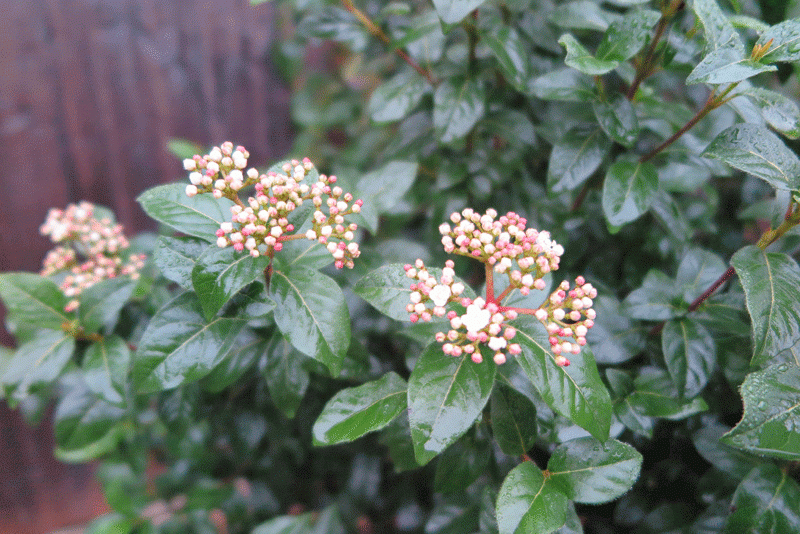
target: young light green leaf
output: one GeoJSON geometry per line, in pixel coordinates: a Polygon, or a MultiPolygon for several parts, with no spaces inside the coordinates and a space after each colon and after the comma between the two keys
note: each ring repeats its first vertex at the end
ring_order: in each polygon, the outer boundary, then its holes
{"type": "Polygon", "coordinates": [[[394,122],[404,118],[417,106],[424,95],[430,91],[430,86],[424,78],[412,69],[404,69],[375,89],[370,96],[368,107],[371,119],[378,123],[394,122]]]}
{"type": "Polygon", "coordinates": [[[635,56],[649,40],[651,28],[658,22],[660,15],[657,11],[645,9],[630,10],[620,19],[611,23],[605,33],[601,42],[596,51],[596,57],[601,60],[623,62],[635,56]]]}
{"type": "Polygon", "coordinates": [[[261,372],[267,384],[273,403],[289,418],[294,418],[302,400],[310,383],[310,375],[303,365],[304,361],[309,361],[306,356],[298,351],[280,334],[276,333],[263,350],[267,355],[266,364],[261,372]]]}
{"type": "Polygon", "coordinates": [[[766,54],[759,60],[764,63],[785,62],[794,62],[800,60],[800,19],[797,18],[781,22],[771,27],[762,33],[755,45],[763,47],[766,43],[771,42],[766,54]]]}
{"type": "Polygon", "coordinates": [[[643,459],[641,454],[629,445],[613,439],[605,442],[601,442],[591,437],[585,437],[568,441],[559,446],[552,454],[547,465],[550,476],[550,482],[560,489],[570,499],[582,504],[600,504],[612,501],[628,491],[638,479],[643,459]]]}
{"type": "Polygon", "coordinates": [[[721,160],[733,167],[764,180],[776,189],[793,190],[800,188],[800,160],[783,142],[780,138],[765,128],[749,124],[737,124],[721,132],[702,153],[704,157],[721,160]]]}
{"type": "Polygon", "coordinates": [[[438,14],[442,21],[448,24],[457,24],[470,13],[484,3],[486,0],[434,0],[433,3],[438,14]]]}
{"type": "Polygon", "coordinates": [[[99,440],[109,433],[113,431],[115,426],[127,415],[127,411],[123,408],[109,403],[97,397],[92,391],[84,387],[80,386],[73,389],[69,394],[64,397],[57,407],[55,415],[55,436],[58,443],[64,449],[79,449],[99,440]]]}
{"type": "Polygon", "coordinates": [[[506,25],[498,29],[494,28],[490,31],[481,32],[481,41],[488,46],[497,60],[503,73],[508,81],[519,91],[524,91],[529,81],[531,65],[529,51],[515,29],[506,25]]]}
{"type": "Polygon", "coordinates": [[[592,104],[593,110],[599,124],[603,130],[610,138],[626,147],[632,146],[636,141],[640,132],[637,116],[630,101],[621,94],[612,95],[606,100],[595,100],[592,104]]]}
{"type": "Polygon", "coordinates": [[[313,427],[314,439],[318,445],[328,445],[352,441],[366,434],[383,428],[403,410],[407,408],[407,383],[394,372],[389,372],[379,379],[356,387],[341,390],[327,402],[313,427]]]}
{"type": "Polygon", "coordinates": [[[130,298],[137,283],[126,276],[103,280],[84,290],[79,297],[80,302],[78,312],[81,327],[88,333],[97,332],[105,326],[110,326],[112,330],[117,321],[120,312],[130,298]]]}
{"type": "Polygon", "coordinates": [[[455,79],[448,79],[441,83],[437,88],[434,95],[433,121],[439,138],[442,143],[448,143],[466,136],[474,126],[485,115],[485,90],[478,82],[468,79],[461,80],[455,79]]]}
{"type": "Polygon", "coordinates": [[[763,463],[752,469],[745,479],[741,482],[734,493],[730,507],[731,512],[723,528],[725,533],[736,533],[741,532],[790,534],[797,531],[800,526],[800,487],[788,471],[770,463],[763,463]]]}
{"type": "Polygon", "coordinates": [[[748,375],[740,388],[744,403],[744,414],[741,421],[729,432],[720,439],[724,443],[756,454],[794,461],[800,459],[800,365],[781,363],[748,375]]]}
{"type": "Polygon", "coordinates": [[[264,272],[270,262],[270,258],[266,256],[253,257],[248,254],[237,252],[231,247],[209,247],[197,260],[192,272],[192,283],[207,320],[211,320],[224,305],[241,289],[252,282],[265,276],[264,272]]]}
{"type": "Polygon", "coordinates": [[[517,336],[513,339],[521,345],[522,352],[517,359],[531,382],[548,405],[554,410],[586,430],[592,435],[603,441],[608,440],[612,409],[609,393],[600,377],[592,354],[588,347],[583,347],[578,355],[568,355],[572,365],[562,367],[555,364],[555,357],[549,349],[548,335],[543,325],[529,316],[521,316],[512,323],[517,329],[517,336]]]}
{"type": "Polygon", "coordinates": [[[81,365],[84,373],[84,379],[89,389],[109,403],[117,404],[122,403],[128,376],[128,370],[131,358],[131,352],[125,340],[115,334],[93,343],[86,351],[81,365]]]}
{"type": "Polygon", "coordinates": [[[67,303],[67,299],[57,285],[50,280],[37,274],[21,272],[0,274],[0,296],[10,315],[14,316],[17,320],[43,328],[60,329],[62,324],[71,322],[70,315],[63,311],[67,303]]]}
{"type": "Polygon", "coordinates": [[[542,471],[532,462],[523,462],[508,473],[498,495],[496,507],[497,522],[500,534],[548,534],[562,526],[567,520],[568,497],[544,475],[542,471]]]}
{"type": "Polygon", "coordinates": [[[59,376],[71,357],[75,349],[75,339],[61,331],[51,330],[40,330],[35,337],[17,349],[7,366],[0,382],[9,386],[15,386],[19,397],[26,395],[29,387],[43,383],[49,383],[59,376]]]}
{"type": "Polygon", "coordinates": [[[715,84],[729,84],[739,82],[761,73],[778,70],[775,66],[762,64],[744,56],[743,51],[731,48],[725,47],[714,50],[704,57],[688,76],[686,80],[687,85],[700,83],[715,84]]]}
{"type": "Polygon", "coordinates": [[[547,73],[532,80],[528,88],[528,93],[540,99],[550,101],[564,101],[587,102],[595,99],[595,88],[592,82],[592,78],[571,68],[564,68],[547,73]]]}
{"type": "Polygon", "coordinates": [[[157,242],[153,256],[154,262],[164,276],[187,290],[192,290],[192,271],[199,256],[210,246],[208,242],[193,238],[176,238],[165,236],[160,236],[157,242]]]}
{"type": "Polygon", "coordinates": [[[595,127],[589,128],[580,127],[569,130],[554,146],[549,161],[547,175],[548,188],[554,192],[573,190],[581,186],[599,167],[611,147],[611,143],[599,128],[595,127]]]}
{"type": "Polygon", "coordinates": [[[350,341],[350,325],[349,314],[341,288],[333,279],[317,271],[300,266],[291,266],[287,269],[274,270],[269,287],[269,295],[276,303],[274,314],[276,324],[293,346],[303,353],[323,363],[334,377],[338,375],[350,341]]]}
{"type": "Polygon", "coordinates": [[[641,287],[631,292],[622,303],[621,309],[628,317],[652,321],[667,320],[680,315],[685,312],[676,301],[680,300],[680,288],[676,287],[676,283],[661,271],[653,269],[648,272],[641,287]]]}
{"type": "Polygon", "coordinates": [[[504,453],[514,456],[520,456],[527,453],[537,438],[536,410],[535,405],[528,398],[511,387],[498,383],[495,387],[490,400],[492,431],[494,438],[504,453]]]}
{"type": "Polygon", "coordinates": [[[243,320],[231,318],[216,318],[209,322],[205,320],[197,295],[188,292],[180,295],[166,304],[155,315],[142,336],[133,360],[132,371],[132,381],[136,390],[142,393],[160,391],[176,387],[186,382],[197,380],[208,374],[228,353],[239,331],[245,325],[243,320]]]}
{"type": "Polygon", "coordinates": [[[738,250],[731,259],[731,263],[735,269],[745,291],[747,308],[751,316],[753,341],[753,357],[751,363],[757,366],[763,366],[786,359],[792,361],[797,360],[798,344],[800,340],[800,318],[796,312],[797,303],[800,302],[800,269],[794,259],[782,253],[766,253],[753,245],[738,250]]]}
{"type": "Polygon", "coordinates": [[[217,240],[215,233],[222,222],[230,220],[230,207],[234,203],[227,199],[215,199],[209,194],[199,194],[193,197],[188,197],[185,192],[186,184],[173,183],[154,187],[142,193],[137,199],[143,210],[152,218],[180,232],[212,242],[217,240]]]}
{"type": "Polygon", "coordinates": [[[800,137],[800,110],[794,100],[777,92],[758,87],[751,87],[741,93],[751,100],[760,110],[763,117],[771,127],[780,132],[785,136],[791,139],[796,139],[800,137]]]}
{"type": "Polygon", "coordinates": [[[694,398],[700,393],[707,383],[716,365],[716,345],[710,332],[703,325],[688,319],[683,319],[667,322],[662,332],[662,349],[667,369],[676,387],[681,398],[694,398]]]}
{"type": "Polygon", "coordinates": [[[624,161],[617,161],[608,170],[603,184],[602,199],[603,210],[609,223],[615,226],[620,226],[636,219],[648,210],[658,189],[658,175],[654,166],[648,162],[643,163],[624,161]]]}
{"type": "Polygon", "coordinates": [[[409,418],[417,463],[425,464],[457,439],[472,426],[484,407],[491,393],[497,366],[490,358],[484,358],[481,364],[476,364],[466,355],[457,359],[443,353],[440,343],[431,343],[419,357],[408,382],[408,396],[409,418]]]}
{"type": "Polygon", "coordinates": [[[621,62],[614,60],[605,60],[596,58],[580,43],[570,34],[565,34],[560,37],[558,41],[566,50],[565,64],[585,74],[594,76],[604,74],[616,68],[621,62]]]}

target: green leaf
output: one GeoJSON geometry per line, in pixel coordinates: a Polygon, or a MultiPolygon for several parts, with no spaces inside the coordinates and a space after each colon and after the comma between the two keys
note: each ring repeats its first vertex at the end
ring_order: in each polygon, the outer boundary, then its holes
{"type": "Polygon", "coordinates": [[[570,34],[564,34],[559,38],[558,42],[565,48],[567,53],[564,61],[566,65],[588,75],[602,75],[616,68],[621,62],[614,60],[607,60],[597,59],[570,34]]]}
{"type": "Polygon", "coordinates": [[[406,410],[387,425],[381,432],[380,443],[387,447],[393,466],[394,472],[398,473],[401,472],[415,469],[419,467],[414,454],[414,447],[411,435],[411,431],[406,410]]]}
{"type": "Polygon", "coordinates": [[[628,317],[621,312],[622,308],[621,303],[612,297],[602,295],[594,299],[593,307],[597,314],[593,328],[588,331],[587,338],[598,364],[615,364],[622,363],[631,359],[644,350],[646,342],[645,337],[646,330],[641,326],[633,324],[628,317]]]}
{"type": "Polygon", "coordinates": [[[203,153],[203,147],[199,144],[186,139],[178,138],[172,138],[167,141],[167,151],[177,158],[182,160],[184,159],[191,158],[195,155],[203,153]]]}
{"type": "Polygon", "coordinates": [[[484,358],[481,364],[476,364],[466,355],[459,358],[445,355],[437,342],[428,346],[418,358],[408,383],[408,396],[409,418],[417,463],[425,464],[455,441],[471,427],[483,409],[490,395],[497,367],[490,358],[484,358]]]}
{"type": "Polygon", "coordinates": [[[635,391],[626,397],[625,401],[635,413],[646,416],[664,418],[670,420],[681,420],[701,412],[708,410],[708,405],[700,396],[689,401],[679,400],[677,389],[668,377],[666,371],[653,367],[643,367],[634,381],[635,391]]]}
{"type": "Polygon", "coordinates": [[[219,248],[215,247],[210,247],[198,258],[192,272],[193,286],[207,319],[211,320],[224,305],[241,289],[257,279],[263,279],[265,270],[270,262],[270,257],[263,255],[255,258],[245,253],[236,252],[232,247],[219,248]]]}
{"type": "Polygon", "coordinates": [[[130,298],[137,283],[129,278],[124,277],[103,280],[84,290],[80,295],[78,313],[81,327],[88,333],[98,332],[103,326],[112,331],[116,323],[120,312],[130,298]]]}
{"type": "Polygon", "coordinates": [[[208,374],[228,353],[239,331],[244,325],[244,320],[229,318],[216,318],[207,323],[196,295],[192,293],[183,293],[167,303],[155,314],[141,338],[133,360],[132,379],[135,389],[142,394],[174,388],[184,383],[197,380],[208,374]]]}
{"type": "Polygon", "coordinates": [[[724,528],[725,533],[735,534],[740,532],[790,534],[798,531],[800,524],[800,487],[789,473],[772,464],[764,463],[754,468],[737,488],[733,496],[730,508],[732,512],[728,518],[724,528]]]}
{"type": "Polygon", "coordinates": [[[85,354],[81,366],[84,373],[84,379],[88,388],[108,402],[117,404],[122,403],[128,376],[128,371],[131,358],[131,352],[126,341],[117,335],[110,335],[90,345],[85,354]]]}
{"type": "Polygon", "coordinates": [[[294,347],[304,354],[324,364],[334,377],[338,375],[350,341],[350,318],[341,288],[333,279],[317,271],[300,266],[292,266],[287,269],[273,271],[269,289],[269,296],[275,301],[277,306],[274,312],[275,322],[294,347]]]}
{"type": "Polygon", "coordinates": [[[370,96],[368,104],[368,109],[371,119],[378,123],[385,123],[397,121],[406,117],[419,103],[424,95],[430,91],[430,86],[424,78],[412,69],[404,69],[375,89],[370,96]]]}
{"type": "Polygon", "coordinates": [[[594,359],[588,347],[583,347],[578,355],[568,355],[572,365],[562,367],[555,364],[555,356],[550,352],[547,332],[542,324],[529,316],[521,316],[512,323],[517,329],[515,340],[522,346],[522,353],[516,358],[531,382],[548,405],[554,410],[586,430],[592,435],[604,441],[608,438],[611,421],[612,406],[608,391],[600,378],[594,359]]]}
{"type": "Polygon", "coordinates": [[[321,269],[333,263],[333,257],[326,247],[318,242],[304,239],[297,239],[283,242],[283,247],[281,251],[275,255],[274,262],[274,268],[281,269],[286,269],[293,265],[297,266],[301,266],[313,269],[321,269]]]}
{"type": "Polygon", "coordinates": [[[560,488],[569,499],[585,504],[600,504],[612,501],[628,491],[638,479],[643,459],[641,454],[629,445],[613,439],[603,443],[589,436],[568,441],[555,449],[548,462],[549,482],[560,488]]]}
{"type": "Polygon", "coordinates": [[[266,382],[273,402],[287,418],[294,418],[310,383],[309,373],[304,367],[304,362],[309,361],[306,356],[299,352],[280,334],[276,333],[265,348],[263,343],[259,345],[260,352],[267,354],[266,365],[262,371],[262,375],[266,382]]]}
{"type": "Polygon", "coordinates": [[[606,31],[601,42],[596,51],[596,57],[601,60],[622,62],[628,60],[638,53],[650,38],[650,30],[658,21],[661,13],[646,9],[637,9],[626,12],[620,20],[612,22],[606,31]]]}
{"type": "Polygon", "coordinates": [[[635,111],[629,100],[620,94],[612,95],[608,100],[595,100],[592,104],[594,113],[599,125],[610,138],[626,147],[631,147],[637,140],[640,130],[635,111]]]}
{"type": "Polygon", "coordinates": [[[343,389],[328,401],[313,426],[313,433],[316,444],[328,445],[352,441],[366,434],[383,428],[389,423],[402,411],[407,408],[407,383],[394,372],[389,372],[379,379],[356,387],[343,389]]]}
{"type": "Polygon", "coordinates": [[[69,323],[71,319],[64,311],[67,299],[57,285],[50,280],[39,275],[31,273],[17,272],[18,273],[0,273],[0,296],[10,315],[15,316],[16,320],[35,325],[39,328],[45,328],[60,329],[63,323],[69,323]]]}
{"type": "Polygon", "coordinates": [[[760,110],[763,117],[770,126],[790,139],[795,139],[800,138],[800,110],[794,100],[774,91],[762,88],[755,87],[751,87],[741,93],[751,100],[760,110]]]}
{"type": "Polygon", "coordinates": [[[495,387],[490,400],[492,433],[500,448],[505,454],[516,456],[525,455],[533,445],[537,437],[536,409],[531,400],[511,387],[498,383],[495,387]]]}
{"type": "Polygon", "coordinates": [[[554,146],[549,161],[547,175],[548,188],[554,192],[576,189],[584,183],[599,167],[610,148],[611,144],[609,140],[598,127],[589,128],[579,127],[569,130],[554,146]]]}
{"type": "Polygon", "coordinates": [[[777,189],[792,190],[800,188],[800,160],[775,134],[760,126],[749,124],[737,124],[720,133],[709,145],[701,155],[708,158],[721,160],[733,167],[764,180],[777,189]]]}
{"type": "Polygon", "coordinates": [[[434,94],[433,123],[440,141],[446,143],[465,137],[485,114],[485,90],[478,82],[468,79],[447,79],[438,86],[434,94]]]}
{"type": "Polygon", "coordinates": [[[248,329],[243,329],[238,337],[236,345],[225,357],[203,380],[203,388],[207,391],[214,393],[219,393],[242,377],[266,351],[267,342],[256,336],[248,329]]]}
{"type": "Polygon", "coordinates": [[[434,0],[433,3],[438,14],[442,21],[448,24],[454,24],[458,23],[474,10],[485,2],[485,0],[434,0]]]}
{"type": "Polygon", "coordinates": [[[698,395],[706,385],[716,365],[716,346],[710,332],[700,324],[688,319],[666,322],[662,334],[662,349],[668,371],[676,387],[681,398],[692,398],[698,395]]]}
{"type": "Polygon", "coordinates": [[[698,453],[718,470],[741,481],[750,471],[754,467],[763,462],[759,457],[730,446],[719,440],[731,428],[709,419],[704,421],[704,426],[698,429],[692,436],[693,442],[698,453]]]}
{"type": "Polygon", "coordinates": [[[764,63],[785,62],[794,62],[800,60],[800,19],[796,18],[795,19],[787,20],[773,26],[768,29],[761,34],[756,44],[762,47],[772,39],[772,42],[766,54],[759,60],[764,63]]]}
{"type": "Polygon", "coordinates": [[[161,272],[163,276],[179,285],[183,288],[189,290],[193,289],[192,280],[192,271],[198,258],[209,246],[208,242],[192,238],[176,238],[165,236],[159,236],[153,255],[154,262],[161,272]]]}
{"type": "Polygon", "coordinates": [[[364,221],[366,226],[373,234],[377,234],[379,215],[393,208],[407,192],[415,181],[419,165],[410,161],[392,161],[362,176],[358,181],[356,185],[357,196],[364,201],[360,214],[364,221]]]}
{"type": "Polygon", "coordinates": [[[667,320],[681,315],[685,312],[676,302],[680,297],[680,292],[673,280],[661,271],[651,269],[644,278],[642,287],[631,292],[623,301],[621,309],[628,317],[652,321],[667,320]]]}
{"type": "Polygon", "coordinates": [[[800,366],[782,363],[750,374],[746,377],[741,389],[744,405],[744,414],[741,421],[721,439],[723,443],[743,449],[756,454],[789,460],[800,460],[800,366]]]}
{"type": "Polygon", "coordinates": [[[608,170],[603,184],[602,199],[603,210],[609,223],[615,226],[620,226],[636,219],[648,210],[658,190],[658,175],[654,166],[648,162],[644,163],[624,161],[617,161],[608,170]]]}
{"type": "Polygon", "coordinates": [[[711,252],[698,248],[691,248],[684,256],[679,266],[676,278],[676,288],[683,290],[683,300],[687,303],[691,303],[713,284],[727,270],[727,266],[719,256],[711,252]]]}
{"type": "Polygon", "coordinates": [[[234,203],[227,199],[215,199],[211,194],[199,194],[193,197],[188,197],[185,192],[186,184],[173,183],[155,187],[143,192],[137,199],[145,212],[155,220],[185,234],[213,242],[217,239],[215,233],[219,228],[222,222],[229,221],[231,216],[230,208],[234,203]]]}
{"type": "Polygon", "coordinates": [[[117,513],[110,513],[96,518],[86,527],[85,534],[129,534],[134,529],[134,520],[123,516],[117,513]]]}
{"type": "Polygon", "coordinates": [[[500,534],[547,534],[562,526],[567,518],[568,499],[543,473],[533,462],[524,462],[512,470],[506,477],[498,495],[496,509],[497,521],[500,534]]]}
{"type": "Polygon", "coordinates": [[[19,396],[25,396],[29,387],[43,383],[49,383],[55,380],[70,360],[75,349],[75,339],[61,331],[45,330],[40,330],[35,337],[17,349],[7,366],[0,382],[9,386],[13,385],[20,392],[19,396]]]}
{"type": "Polygon", "coordinates": [[[592,82],[592,78],[571,68],[563,68],[545,74],[534,79],[529,86],[529,93],[540,99],[550,101],[564,101],[587,102],[595,99],[595,88],[592,82]]]}
{"type": "Polygon", "coordinates": [[[521,92],[525,90],[529,81],[531,71],[530,52],[515,29],[506,25],[498,29],[496,28],[481,33],[481,41],[488,46],[497,60],[504,75],[511,85],[521,92]]]}
{"type": "Polygon", "coordinates": [[[695,0],[692,7],[697,18],[703,27],[704,33],[705,41],[710,50],[716,50],[722,48],[730,48],[739,51],[743,53],[744,47],[729,18],[720,8],[715,0],[695,0]]]}
{"type": "Polygon", "coordinates": [[[554,9],[549,12],[548,20],[557,27],[587,30],[606,31],[610,23],[618,17],[610,12],[602,10],[597,3],[589,0],[578,0],[557,5],[554,9]]]}
{"type": "Polygon", "coordinates": [[[126,410],[100,399],[88,388],[78,387],[72,390],[59,404],[56,410],[54,425],[56,440],[61,447],[68,450],[81,448],[98,441],[114,430],[117,425],[127,414],[126,410]]]}
{"type": "Polygon", "coordinates": [[[289,515],[279,516],[258,525],[252,530],[250,534],[344,534],[345,530],[341,522],[336,504],[328,507],[319,513],[313,512],[304,513],[299,515],[289,515]]]}
{"type": "Polygon", "coordinates": [[[487,472],[492,454],[491,440],[482,432],[478,432],[478,427],[474,427],[451,445],[437,458],[434,485],[435,491],[447,494],[455,494],[456,498],[463,497],[464,493],[470,485],[487,472]]]}
{"type": "Polygon", "coordinates": [[[720,48],[711,52],[700,61],[686,79],[686,84],[690,85],[699,83],[716,84],[727,84],[736,83],[761,73],[778,70],[775,66],[762,64],[747,57],[743,57],[743,51],[731,48],[720,48]]]}
{"type": "Polygon", "coordinates": [[[797,361],[797,345],[800,340],[800,318],[795,310],[800,299],[800,269],[794,259],[782,253],[766,253],[753,245],[738,250],[731,259],[731,263],[735,269],[745,291],[747,308],[751,317],[753,344],[752,365],[762,366],[786,358],[797,361]]]}

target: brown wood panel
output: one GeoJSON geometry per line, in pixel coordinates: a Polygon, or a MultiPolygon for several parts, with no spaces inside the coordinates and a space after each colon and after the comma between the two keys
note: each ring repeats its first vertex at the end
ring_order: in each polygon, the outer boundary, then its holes
{"type": "MultiPolygon", "coordinates": [[[[277,35],[273,7],[268,3],[251,8],[246,0],[3,0],[0,35],[0,186],[3,207],[0,211],[0,271],[37,270],[50,243],[37,233],[48,209],[84,199],[112,207],[130,234],[155,227],[134,202],[137,195],[146,188],[184,176],[180,163],[164,149],[169,138],[185,137],[209,146],[228,139],[250,148],[253,163],[266,163],[288,152],[291,140],[288,91],[275,74],[268,50],[277,35]]],[[[37,534],[90,518],[99,509],[90,504],[98,496],[88,468],[63,466],[51,458],[53,444],[49,420],[30,430],[17,414],[0,405],[0,533],[37,534]]],[[[0,343],[11,344],[13,339],[0,327],[0,343]]]]}

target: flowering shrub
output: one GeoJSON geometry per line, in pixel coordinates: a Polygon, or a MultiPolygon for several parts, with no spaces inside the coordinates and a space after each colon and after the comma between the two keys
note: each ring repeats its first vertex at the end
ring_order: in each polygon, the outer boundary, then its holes
{"type": "Polygon", "coordinates": [[[65,461],[101,460],[97,472],[112,511],[88,526],[88,533],[313,533],[372,532],[522,534],[702,532],[793,533],[800,531],[798,463],[800,459],[800,268],[797,263],[800,215],[800,110],[795,101],[800,23],[797,2],[684,0],[467,1],[326,3],[279,0],[283,28],[293,35],[274,49],[275,63],[293,87],[292,116],[298,129],[293,154],[309,155],[264,168],[251,165],[247,150],[227,142],[208,151],[177,149],[190,180],[151,188],[137,199],[146,213],[161,224],[160,233],[126,240],[109,214],[83,204],[52,212],[42,230],[58,244],[41,273],[0,274],[0,293],[19,348],[0,354],[0,386],[7,402],[33,416],[54,399],[57,455],[65,461]],[[335,40],[325,72],[309,72],[305,51],[321,39],[335,40]]]}

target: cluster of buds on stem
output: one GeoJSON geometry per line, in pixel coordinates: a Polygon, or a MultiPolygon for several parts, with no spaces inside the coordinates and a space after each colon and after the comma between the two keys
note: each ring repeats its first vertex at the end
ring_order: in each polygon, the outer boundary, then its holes
{"type": "Polygon", "coordinates": [[[566,280],[536,310],[503,305],[504,300],[514,289],[527,296],[532,289],[542,291],[546,286],[543,276],[558,269],[563,247],[551,239],[549,232],[526,227],[527,220],[512,211],[500,217],[492,208],[482,215],[466,208],[460,213],[453,213],[450,218],[454,226],[444,222],[439,228],[445,251],[477,259],[487,266],[487,296],[472,299],[460,297],[465,287],[455,280],[452,261],[448,260],[440,280],[431,275],[421,260],[405,267],[406,275],[417,282],[411,285],[411,301],[407,308],[412,322],[446,316],[450,323],[450,331],[436,333],[436,340],[442,343],[445,354],[458,357],[468,353],[477,364],[483,360],[478,346],[484,344],[494,353],[493,360],[498,364],[504,363],[509,355],[519,355],[521,346],[511,342],[516,334],[515,328],[508,323],[521,314],[532,315],[545,326],[556,365],[565,366],[571,364],[566,354],[578,354],[585,343],[587,331],[593,326],[596,314],[592,307],[598,291],[582,277],[576,278],[574,290],[566,280]],[[494,295],[494,273],[508,276],[508,286],[499,296],[494,295]],[[456,303],[465,309],[464,314],[445,309],[449,303],[456,303]]]}
{"type": "Polygon", "coordinates": [[[95,205],[84,201],[77,204],[70,204],[65,210],[53,209],[49,211],[45,222],[40,229],[41,234],[49,236],[54,243],[64,243],[48,253],[43,263],[42,276],[49,276],[68,271],[61,284],[61,289],[70,300],[64,310],[70,312],[75,310],[79,303],[77,297],[84,290],[102,280],[121,276],[128,276],[133,279],[137,279],[145,259],[144,255],[129,255],[123,257],[124,251],[129,248],[129,242],[123,234],[122,225],[113,223],[109,218],[95,218],[95,205]]]}
{"type": "Polygon", "coordinates": [[[354,241],[357,224],[345,222],[345,216],[359,212],[363,203],[336,185],[337,177],[318,174],[309,158],[284,163],[279,172],[271,171],[261,174],[254,167],[242,172],[247,166],[248,152],[242,147],[233,148],[232,143],[227,142],[215,147],[205,156],[198,155],[184,161],[184,167],[190,171],[191,184],[186,191],[189,196],[210,192],[217,198],[225,197],[235,202],[231,209],[232,221],[222,223],[216,234],[218,247],[232,246],[238,252],[246,250],[253,257],[280,251],[286,241],[304,238],[322,243],[332,255],[337,268],[353,267],[353,259],[360,255],[359,245],[354,241]],[[313,205],[312,226],[305,233],[297,234],[289,216],[309,201],[313,205]],[[239,190],[252,185],[256,193],[244,203],[238,196],[239,190]]]}

